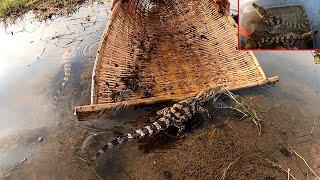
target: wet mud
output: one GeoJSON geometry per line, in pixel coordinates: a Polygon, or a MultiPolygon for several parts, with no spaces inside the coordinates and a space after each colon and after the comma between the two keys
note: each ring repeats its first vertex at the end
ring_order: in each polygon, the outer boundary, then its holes
{"type": "Polygon", "coordinates": [[[309,162],[315,169],[319,169],[319,162],[315,157],[319,156],[316,152],[319,148],[319,142],[316,137],[320,136],[320,130],[311,130],[319,126],[318,119],[308,119],[309,123],[295,105],[294,106],[292,101],[276,97],[268,97],[271,91],[258,88],[248,90],[240,91],[239,94],[245,97],[246,101],[254,108],[259,116],[263,120],[262,133],[260,137],[255,125],[248,119],[241,120],[229,112],[217,112],[213,119],[204,122],[198,127],[190,129],[183,138],[176,139],[163,135],[150,139],[146,142],[132,142],[110,151],[103,160],[106,161],[104,165],[99,164],[100,169],[99,173],[108,179],[114,177],[109,175],[116,169],[106,169],[105,167],[114,166],[114,162],[118,166],[122,166],[115,175],[120,179],[128,179],[128,176],[133,179],[182,179],[186,178],[197,179],[220,179],[228,165],[239,158],[239,160],[229,168],[226,174],[226,179],[286,179],[287,174],[280,169],[275,167],[273,163],[279,164],[286,169],[290,168],[290,171],[299,179],[304,179],[308,176],[313,177],[308,169],[303,163],[289,148],[289,145],[310,161],[309,162]],[[135,149],[140,149],[141,152],[136,153],[135,149]]]}

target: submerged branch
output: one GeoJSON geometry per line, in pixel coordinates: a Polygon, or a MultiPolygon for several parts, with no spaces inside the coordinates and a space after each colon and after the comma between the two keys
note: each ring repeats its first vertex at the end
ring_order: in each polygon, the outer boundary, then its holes
{"type": "Polygon", "coordinates": [[[233,165],[243,157],[241,156],[239,157],[233,161],[224,169],[223,174],[221,178],[221,180],[225,180],[226,174],[230,167],[233,165]]]}
{"type": "Polygon", "coordinates": [[[262,131],[261,120],[257,115],[256,112],[245,105],[244,102],[240,102],[235,96],[232,92],[228,91],[227,90],[224,94],[228,96],[235,103],[234,107],[229,107],[229,109],[232,109],[237,111],[245,115],[245,116],[249,116],[252,121],[253,121],[256,126],[258,130],[259,135],[261,135],[262,131]]]}
{"type": "Polygon", "coordinates": [[[273,166],[273,167],[278,169],[284,172],[294,179],[295,180],[297,180],[297,178],[290,173],[291,172],[285,169],[280,165],[266,158],[262,158],[273,166]]]}
{"type": "Polygon", "coordinates": [[[305,164],[309,169],[316,177],[316,180],[319,180],[320,178],[317,174],[310,166],[304,158],[299,154],[289,145],[290,150],[292,150],[302,161],[303,159],[303,161],[305,164]]]}

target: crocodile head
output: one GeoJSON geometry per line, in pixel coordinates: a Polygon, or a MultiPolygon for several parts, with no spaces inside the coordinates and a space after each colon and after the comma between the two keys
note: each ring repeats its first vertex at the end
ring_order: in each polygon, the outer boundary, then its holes
{"type": "Polygon", "coordinates": [[[260,17],[264,17],[268,15],[268,13],[265,8],[262,8],[264,7],[257,5],[259,4],[253,3],[252,4],[252,5],[254,9],[259,15],[260,17]]]}
{"type": "Polygon", "coordinates": [[[268,19],[272,16],[270,12],[269,12],[264,8],[255,3],[252,3],[252,5],[254,8],[254,9],[262,20],[262,21],[271,26],[273,25],[270,23],[270,19],[268,19]]]}

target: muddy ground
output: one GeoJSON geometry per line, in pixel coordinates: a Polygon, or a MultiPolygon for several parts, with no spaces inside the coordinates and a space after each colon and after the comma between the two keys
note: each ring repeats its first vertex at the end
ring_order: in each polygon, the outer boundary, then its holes
{"type": "MultiPolygon", "coordinates": [[[[283,172],[280,167],[291,172],[298,179],[315,179],[313,175],[304,163],[290,148],[291,147],[307,160],[316,172],[320,172],[320,161],[319,156],[320,148],[320,128],[319,119],[304,120],[305,116],[299,107],[286,98],[275,97],[271,95],[273,89],[279,87],[275,86],[254,88],[237,92],[244,97],[246,102],[254,109],[263,121],[262,132],[260,137],[254,123],[249,119],[240,120],[240,117],[231,112],[220,111],[215,113],[214,118],[201,124],[188,129],[184,137],[177,139],[173,139],[161,134],[155,138],[139,142],[132,142],[113,149],[92,166],[83,159],[90,159],[87,155],[97,148],[96,144],[107,140],[116,135],[122,134],[137,127],[141,127],[154,112],[154,106],[148,107],[145,113],[138,115],[136,119],[127,124],[119,123],[115,129],[103,132],[98,141],[91,141],[87,144],[83,144],[91,132],[96,132],[89,128],[85,128],[85,124],[76,121],[71,110],[61,111],[57,127],[43,130],[47,134],[41,145],[42,147],[38,154],[34,156],[20,167],[8,174],[7,179],[15,179],[23,176],[27,179],[40,178],[58,179],[62,178],[99,179],[98,176],[104,179],[221,179],[226,168],[230,165],[225,174],[226,179],[287,179],[287,173],[283,172]]],[[[69,87],[65,104],[71,108],[78,104],[89,103],[89,83],[81,87],[77,81],[70,84],[76,88],[69,87]]],[[[81,72],[88,72],[91,66],[86,66],[81,72]]],[[[85,82],[89,82],[88,75],[83,75],[85,82]]],[[[26,143],[37,142],[37,139],[31,139],[26,143]]],[[[99,123],[95,123],[95,127],[105,127],[99,123]]],[[[283,92],[282,96],[290,96],[283,92]]],[[[137,111],[133,109],[128,111],[137,111]]]]}
{"type": "MultiPolygon", "coordinates": [[[[275,167],[274,163],[282,167],[286,170],[290,167],[290,172],[298,179],[314,178],[301,159],[299,159],[289,147],[290,146],[298,152],[315,168],[316,172],[320,171],[319,150],[319,124],[308,123],[301,121],[302,115],[296,107],[292,106],[290,102],[284,99],[272,98],[261,95],[269,91],[259,92],[254,92],[257,88],[243,92],[246,100],[257,112],[263,121],[262,135],[259,136],[256,126],[248,119],[241,121],[231,113],[221,112],[217,113],[213,119],[202,124],[199,128],[193,129],[186,134],[186,137],[179,139],[168,139],[162,136],[147,145],[140,145],[139,147],[144,153],[132,154],[137,147],[131,143],[115,150],[106,157],[110,159],[106,164],[114,163],[121,165],[123,169],[119,169],[119,173],[115,175],[120,179],[125,179],[129,178],[136,179],[220,179],[228,166],[233,162],[235,163],[229,167],[226,173],[226,179],[287,179],[287,173],[283,172],[279,167],[275,167]]],[[[111,178],[109,170],[103,169],[100,173],[105,177],[111,178]]]]}
{"type": "MultiPolygon", "coordinates": [[[[161,134],[158,138],[141,143],[133,142],[114,149],[101,159],[99,164],[94,166],[99,176],[105,179],[184,179],[220,179],[225,169],[231,162],[238,160],[226,171],[226,179],[286,179],[288,175],[272,165],[271,161],[280,165],[286,170],[290,167],[290,172],[299,179],[304,179],[312,177],[311,173],[303,163],[288,147],[289,144],[306,159],[318,172],[320,167],[319,160],[319,138],[320,133],[318,124],[301,122],[302,113],[288,101],[264,96],[252,90],[248,90],[245,94],[246,99],[264,121],[262,136],[258,135],[256,126],[248,119],[241,121],[231,113],[217,112],[215,118],[193,129],[189,129],[185,137],[178,139],[171,139],[161,134]]],[[[80,178],[98,179],[90,165],[77,157],[81,146],[86,137],[90,135],[88,130],[76,122],[69,112],[61,113],[62,120],[56,128],[44,129],[45,135],[39,153],[7,175],[7,179],[18,179],[23,175],[25,179],[43,178],[56,179],[63,178],[82,179],[80,178]]],[[[12,142],[23,141],[25,143],[39,143],[37,138],[39,134],[28,134],[31,138],[26,141],[23,136],[14,140],[7,139],[12,142]]],[[[88,88],[83,95],[89,95],[88,88]]],[[[115,133],[108,132],[110,138],[115,133]]],[[[125,132],[124,128],[120,128],[120,132],[125,132]]],[[[140,126],[133,123],[133,127],[140,126]]]]}

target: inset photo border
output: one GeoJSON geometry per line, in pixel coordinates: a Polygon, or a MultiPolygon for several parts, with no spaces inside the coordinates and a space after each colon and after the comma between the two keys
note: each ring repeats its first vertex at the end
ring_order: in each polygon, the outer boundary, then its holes
{"type": "Polygon", "coordinates": [[[320,50],[320,0],[238,0],[238,10],[239,14],[238,18],[238,36],[239,40],[238,47],[239,50],[320,50]]]}

